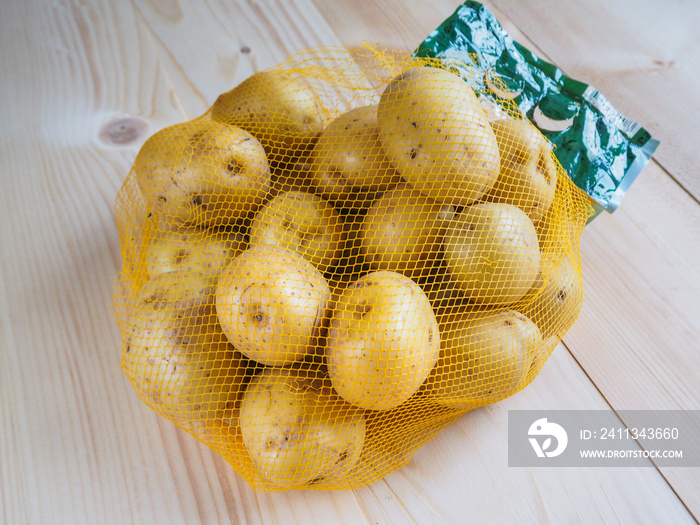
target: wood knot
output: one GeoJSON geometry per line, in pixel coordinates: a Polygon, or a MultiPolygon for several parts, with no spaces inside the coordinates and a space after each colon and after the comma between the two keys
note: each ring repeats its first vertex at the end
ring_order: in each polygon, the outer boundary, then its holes
{"type": "Polygon", "coordinates": [[[136,142],[145,134],[148,128],[148,123],[144,119],[133,117],[123,117],[109,121],[103,126],[98,135],[100,140],[105,143],[114,146],[127,146],[136,142]]]}

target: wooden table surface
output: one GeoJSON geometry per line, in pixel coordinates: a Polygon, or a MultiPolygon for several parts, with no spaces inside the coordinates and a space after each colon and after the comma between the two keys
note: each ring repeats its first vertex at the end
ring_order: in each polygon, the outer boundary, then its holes
{"type": "Polygon", "coordinates": [[[221,458],[142,404],[120,370],[120,334],[111,313],[113,282],[121,263],[112,205],[143,140],[158,129],[200,115],[218,96],[257,70],[274,65],[298,49],[317,45],[356,44],[366,40],[409,52],[459,6],[459,0],[210,0],[203,2],[180,0],[5,0],[0,5],[0,160],[3,200],[0,217],[0,522],[8,524],[381,523],[694,523],[700,516],[700,468],[631,468],[509,468],[507,464],[507,414],[513,409],[700,409],[700,36],[700,3],[690,0],[661,3],[650,0],[531,1],[495,0],[485,3],[514,38],[574,77],[598,88],[622,113],[639,122],[662,142],[652,161],[630,189],[619,210],[596,218],[583,232],[581,251],[586,296],[582,313],[534,382],[520,393],[497,404],[468,413],[416,453],[408,466],[367,487],[353,491],[256,493],[221,458]]]}

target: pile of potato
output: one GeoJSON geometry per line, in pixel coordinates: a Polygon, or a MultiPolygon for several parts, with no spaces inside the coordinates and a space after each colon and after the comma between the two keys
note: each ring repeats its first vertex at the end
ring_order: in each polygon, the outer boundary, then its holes
{"type": "Polygon", "coordinates": [[[132,168],[152,226],[130,264],[146,276],[124,300],[122,368],[142,398],[158,412],[193,432],[215,422],[230,425],[233,439],[240,438],[258,476],[272,488],[343,485],[350,472],[362,471],[363,446],[379,413],[395,418],[420,418],[420,412],[402,413],[402,407],[441,406],[465,410],[504,398],[530,382],[553,347],[577,317],[583,295],[577,261],[557,244],[559,238],[549,222],[557,187],[557,168],[547,141],[528,121],[489,117],[465,80],[443,68],[415,66],[388,80],[375,102],[331,115],[305,81],[276,68],[258,73],[220,97],[205,116],[159,131],[144,144],[132,168]]]}

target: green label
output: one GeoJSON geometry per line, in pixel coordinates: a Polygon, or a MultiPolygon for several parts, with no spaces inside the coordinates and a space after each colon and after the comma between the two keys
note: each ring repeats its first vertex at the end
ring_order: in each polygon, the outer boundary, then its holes
{"type": "Polygon", "coordinates": [[[512,99],[528,119],[554,144],[556,156],[575,184],[589,195],[601,208],[611,212],[617,208],[630,185],[648,162],[659,143],[641,126],[620,114],[603,95],[590,86],[566,76],[555,66],[542,60],[510,37],[487,8],[478,2],[468,1],[461,6],[420,44],[414,54],[420,57],[445,59],[451,62],[462,62],[484,73],[481,80],[470,77],[470,83],[480,97],[495,100],[500,97],[512,99]]]}

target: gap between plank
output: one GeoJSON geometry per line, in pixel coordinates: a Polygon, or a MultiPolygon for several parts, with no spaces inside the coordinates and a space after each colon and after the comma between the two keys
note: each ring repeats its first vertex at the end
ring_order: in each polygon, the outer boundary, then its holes
{"type": "MultiPolygon", "coordinates": [[[[619,415],[616,409],[612,405],[593,379],[588,373],[563,339],[562,338],[561,344],[570,355],[594,387],[598,392],[605,402],[616,415],[622,424],[626,425],[623,419],[619,415]]],[[[657,464],[653,460],[652,458],[649,458],[654,467],[665,482],[692,518],[697,522],[699,522],[697,518],[682,498],[675,489],[673,485],[664,474],[657,464]]],[[[644,448],[636,438],[634,441],[644,450],[644,448]]]]}

